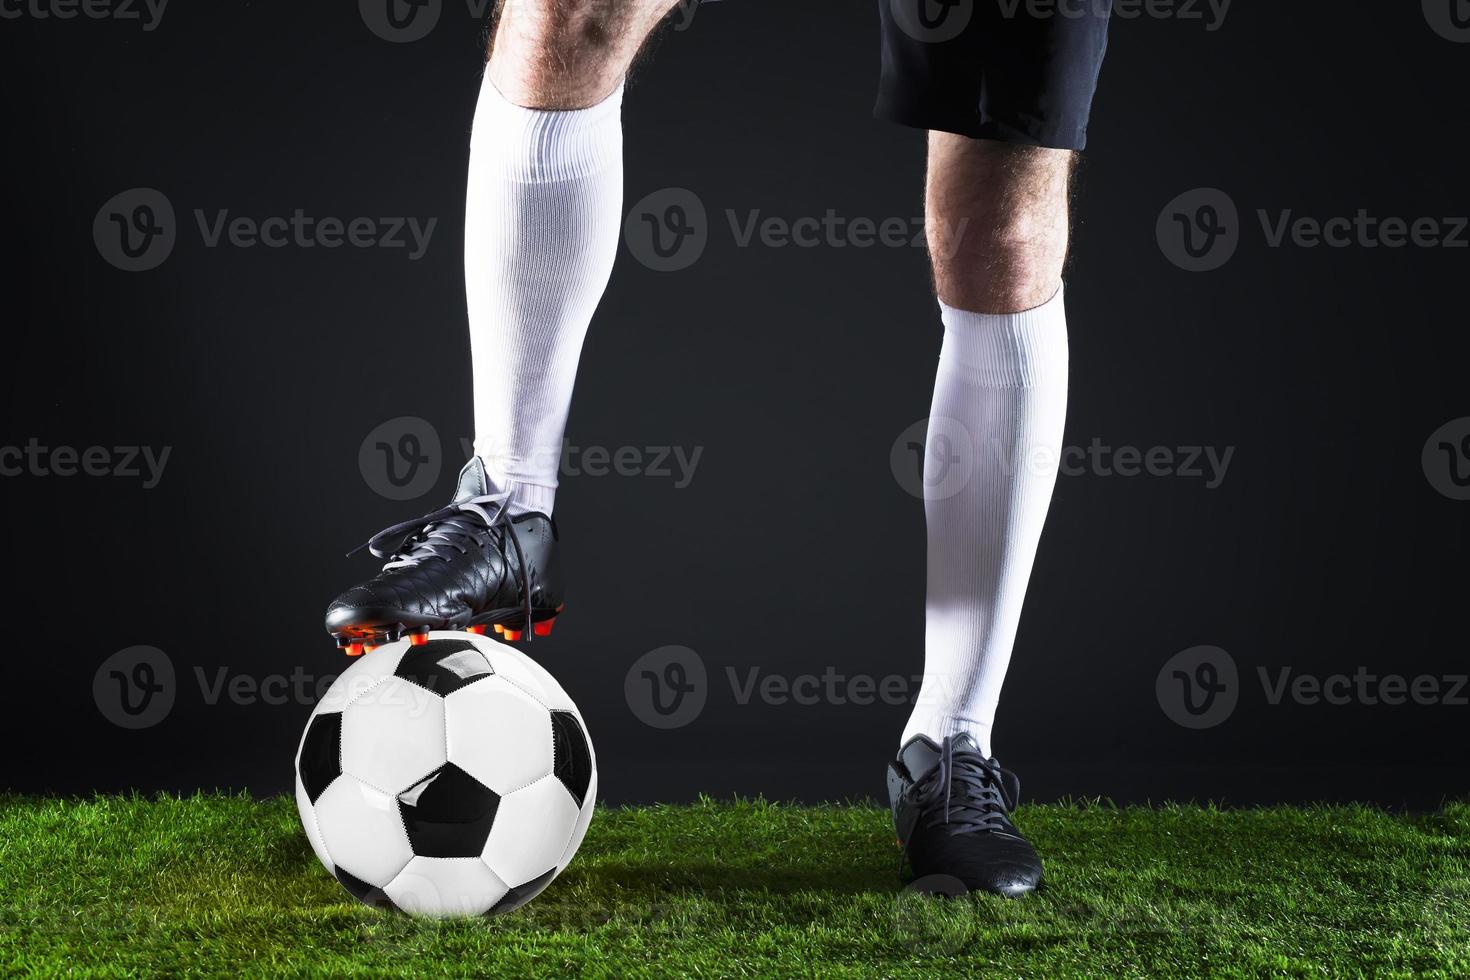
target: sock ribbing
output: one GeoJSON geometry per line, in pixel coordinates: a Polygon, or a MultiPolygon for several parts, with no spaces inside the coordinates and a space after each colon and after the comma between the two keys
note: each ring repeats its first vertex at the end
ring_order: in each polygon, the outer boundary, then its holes
{"type": "Polygon", "coordinates": [[[536,110],[515,105],[501,95],[487,75],[482,84],[472,135],[466,210],[465,273],[475,384],[475,449],[500,487],[512,489],[516,507],[551,512],[578,363],[586,331],[608,281],[616,255],[622,220],[622,85],[595,106],[571,111],[536,110]]]}
{"type": "Polygon", "coordinates": [[[1004,315],[979,314],[940,305],[945,331],[930,418],[930,440],[943,437],[925,453],[925,488],[939,488],[925,499],[928,545],[924,681],[900,744],[921,732],[936,740],[965,731],[975,737],[985,755],[991,754],[991,735],[1000,692],[1015,641],[1028,581],[1053,489],[1065,415],[1068,355],[1064,308],[1061,294],[1034,310],[1004,315]],[[961,484],[946,478],[956,465],[969,467],[961,484]]]}
{"type": "Polygon", "coordinates": [[[486,75],[482,83],[471,139],[472,158],[497,157],[499,178],[518,182],[543,183],[577,179],[623,166],[621,140],[607,138],[611,127],[621,132],[621,108],[625,85],[621,84],[601,102],[580,110],[542,110],[518,106],[505,98],[486,75]]]}
{"type": "Polygon", "coordinates": [[[940,303],[945,332],[941,353],[941,362],[967,369],[973,383],[989,387],[1031,387],[1049,383],[1059,370],[1064,384],[1068,357],[1064,313],[1063,291],[1059,289],[1052,299],[1034,309],[1012,314],[982,314],[957,309],[940,303]]]}

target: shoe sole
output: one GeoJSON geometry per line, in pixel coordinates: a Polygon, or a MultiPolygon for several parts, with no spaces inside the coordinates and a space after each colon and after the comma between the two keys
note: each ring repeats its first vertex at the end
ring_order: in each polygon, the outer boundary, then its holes
{"type": "Polygon", "coordinates": [[[352,658],[371,651],[380,645],[405,638],[415,645],[427,644],[430,631],[460,630],[479,635],[493,634],[506,641],[519,642],[532,636],[543,637],[550,635],[555,621],[565,608],[564,603],[553,609],[533,609],[529,630],[527,630],[525,610],[521,607],[498,609],[479,614],[467,622],[440,621],[433,623],[406,624],[402,623],[346,628],[330,632],[337,647],[352,658]]]}

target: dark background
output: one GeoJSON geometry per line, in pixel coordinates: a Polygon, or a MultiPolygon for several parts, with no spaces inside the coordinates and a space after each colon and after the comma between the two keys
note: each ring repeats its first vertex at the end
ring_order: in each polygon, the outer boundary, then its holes
{"type": "MultiPolygon", "coordinates": [[[[163,480],[26,474],[0,478],[9,537],[5,785],[24,792],[235,787],[282,792],[309,703],[207,703],[195,675],[333,674],[344,666],[319,625],[326,602],[375,566],[342,553],[382,526],[442,504],[471,430],[471,388],[460,257],[467,140],[481,69],[481,24],[454,0],[426,39],[392,44],[371,33],[354,4],[172,0],[154,31],[133,20],[4,18],[7,404],[0,445],[172,447],[163,480]],[[192,212],[264,216],[436,216],[428,254],[411,262],[403,249],[205,248],[192,212]],[[156,270],[121,272],[100,256],[91,225],[106,200],[133,187],[157,187],[177,209],[178,245],[156,270]],[[358,470],[358,450],[374,427],[402,415],[427,419],[444,441],[438,486],[410,502],[381,497],[358,470]],[[175,705],[158,725],[130,731],[107,721],[92,682],[105,658],[135,644],[164,650],[176,673],[175,705]]],[[[1417,5],[1236,4],[1217,31],[1180,18],[1116,20],[1086,157],[1069,289],[1072,371],[1068,445],[1235,447],[1223,484],[1182,477],[1063,476],[1053,506],[997,728],[996,749],[1034,794],[1259,801],[1354,798],[1425,805],[1465,793],[1468,706],[1268,703],[1256,672],[1466,674],[1466,504],[1436,490],[1420,459],[1431,432],[1470,413],[1465,384],[1465,248],[1268,248],[1255,212],[1445,218],[1465,214],[1467,46],[1440,37],[1417,5]],[[1215,272],[1183,272],[1159,248],[1154,225],[1171,198],[1197,187],[1222,188],[1241,210],[1239,252],[1215,272]],[[1167,659],[1201,643],[1226,649],[1240,669],[1239,705],[1224,723],[1196,732],[1169,721],[1154,688],[1167,659]]],[[[644,475],[565,478],[557,503],[573,595],[554,638],[531,648],[577,698],[594,736],[608,800],[683,800],[699,792],[822,799],[874,796],[908,710],[900,705],[736,703],[726,672],[912,676],[922,657],[923,510],[889,466],[894,440],[927,412],[940,331],[919,248],[737,248],[723,215],[912,217],[920,214],[923,135],[871,121],[878,24],[871,4],[727,0],[663,36],[626,97],[626,205],[666,186],[691,188],[710,210],[710,246],[687,270],[655,273],[624,250],[588,340],[568,437],[575,445],[703,448],[690,486],[644,475]],[[710,674],[707,708],[687,727],[663,732],[640,723],[622,694],[631,663],[670,643],[697,650],[710,674]]]]}

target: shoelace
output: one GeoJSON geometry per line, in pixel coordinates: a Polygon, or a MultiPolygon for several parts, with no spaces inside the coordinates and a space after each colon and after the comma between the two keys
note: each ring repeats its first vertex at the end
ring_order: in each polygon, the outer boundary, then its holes
{"type": "Polygon", "coordinates": [[[366,547],[374,557],[389,559],[383,567],[383,571],[416,566],[428,559],[448,560],[454,551],[464,555],[471,544],[480,548],[499,531],[497,545],[505,557],[504,544],[508,539],[515,553],[519,572],[525,618],[525,640],[533,642],[531,591],[527,564],[520,544],[510,525],[508,492],[478,496],[446,506],[428,514],[385,528],[350,552],[349,557],[366,547]],[[493,505],[493,514],[485,508],[493,505]]]}
{"type": "Polygon", "coordinates": [[[910,788],[911,798],[921,810],[926,827],[945,826],[949,834],[971,833],[986,830],[1005,830],[1008,805],[1003,789],[1001,767],[975,750],[955,750],[954,735],[943,739],[939,762],[910,788]]]}

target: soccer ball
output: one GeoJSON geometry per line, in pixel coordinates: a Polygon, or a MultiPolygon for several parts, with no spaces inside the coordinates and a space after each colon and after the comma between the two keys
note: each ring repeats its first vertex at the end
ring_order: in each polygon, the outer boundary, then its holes
{"type": "Polygon", "coordinates": [[[425,641],[388,643],[359,658],[334,682],[309,719],[296,758],[296,798],[305,833],[317,857],[350,893],[369,905],[436,917],[503,913],[529,902],[567,866],[583,839],[594,810],[597,781],[594,754],[582,718],[569,696],[544,668],[504,643],[465,632],[432,632],[425,641]]]}

